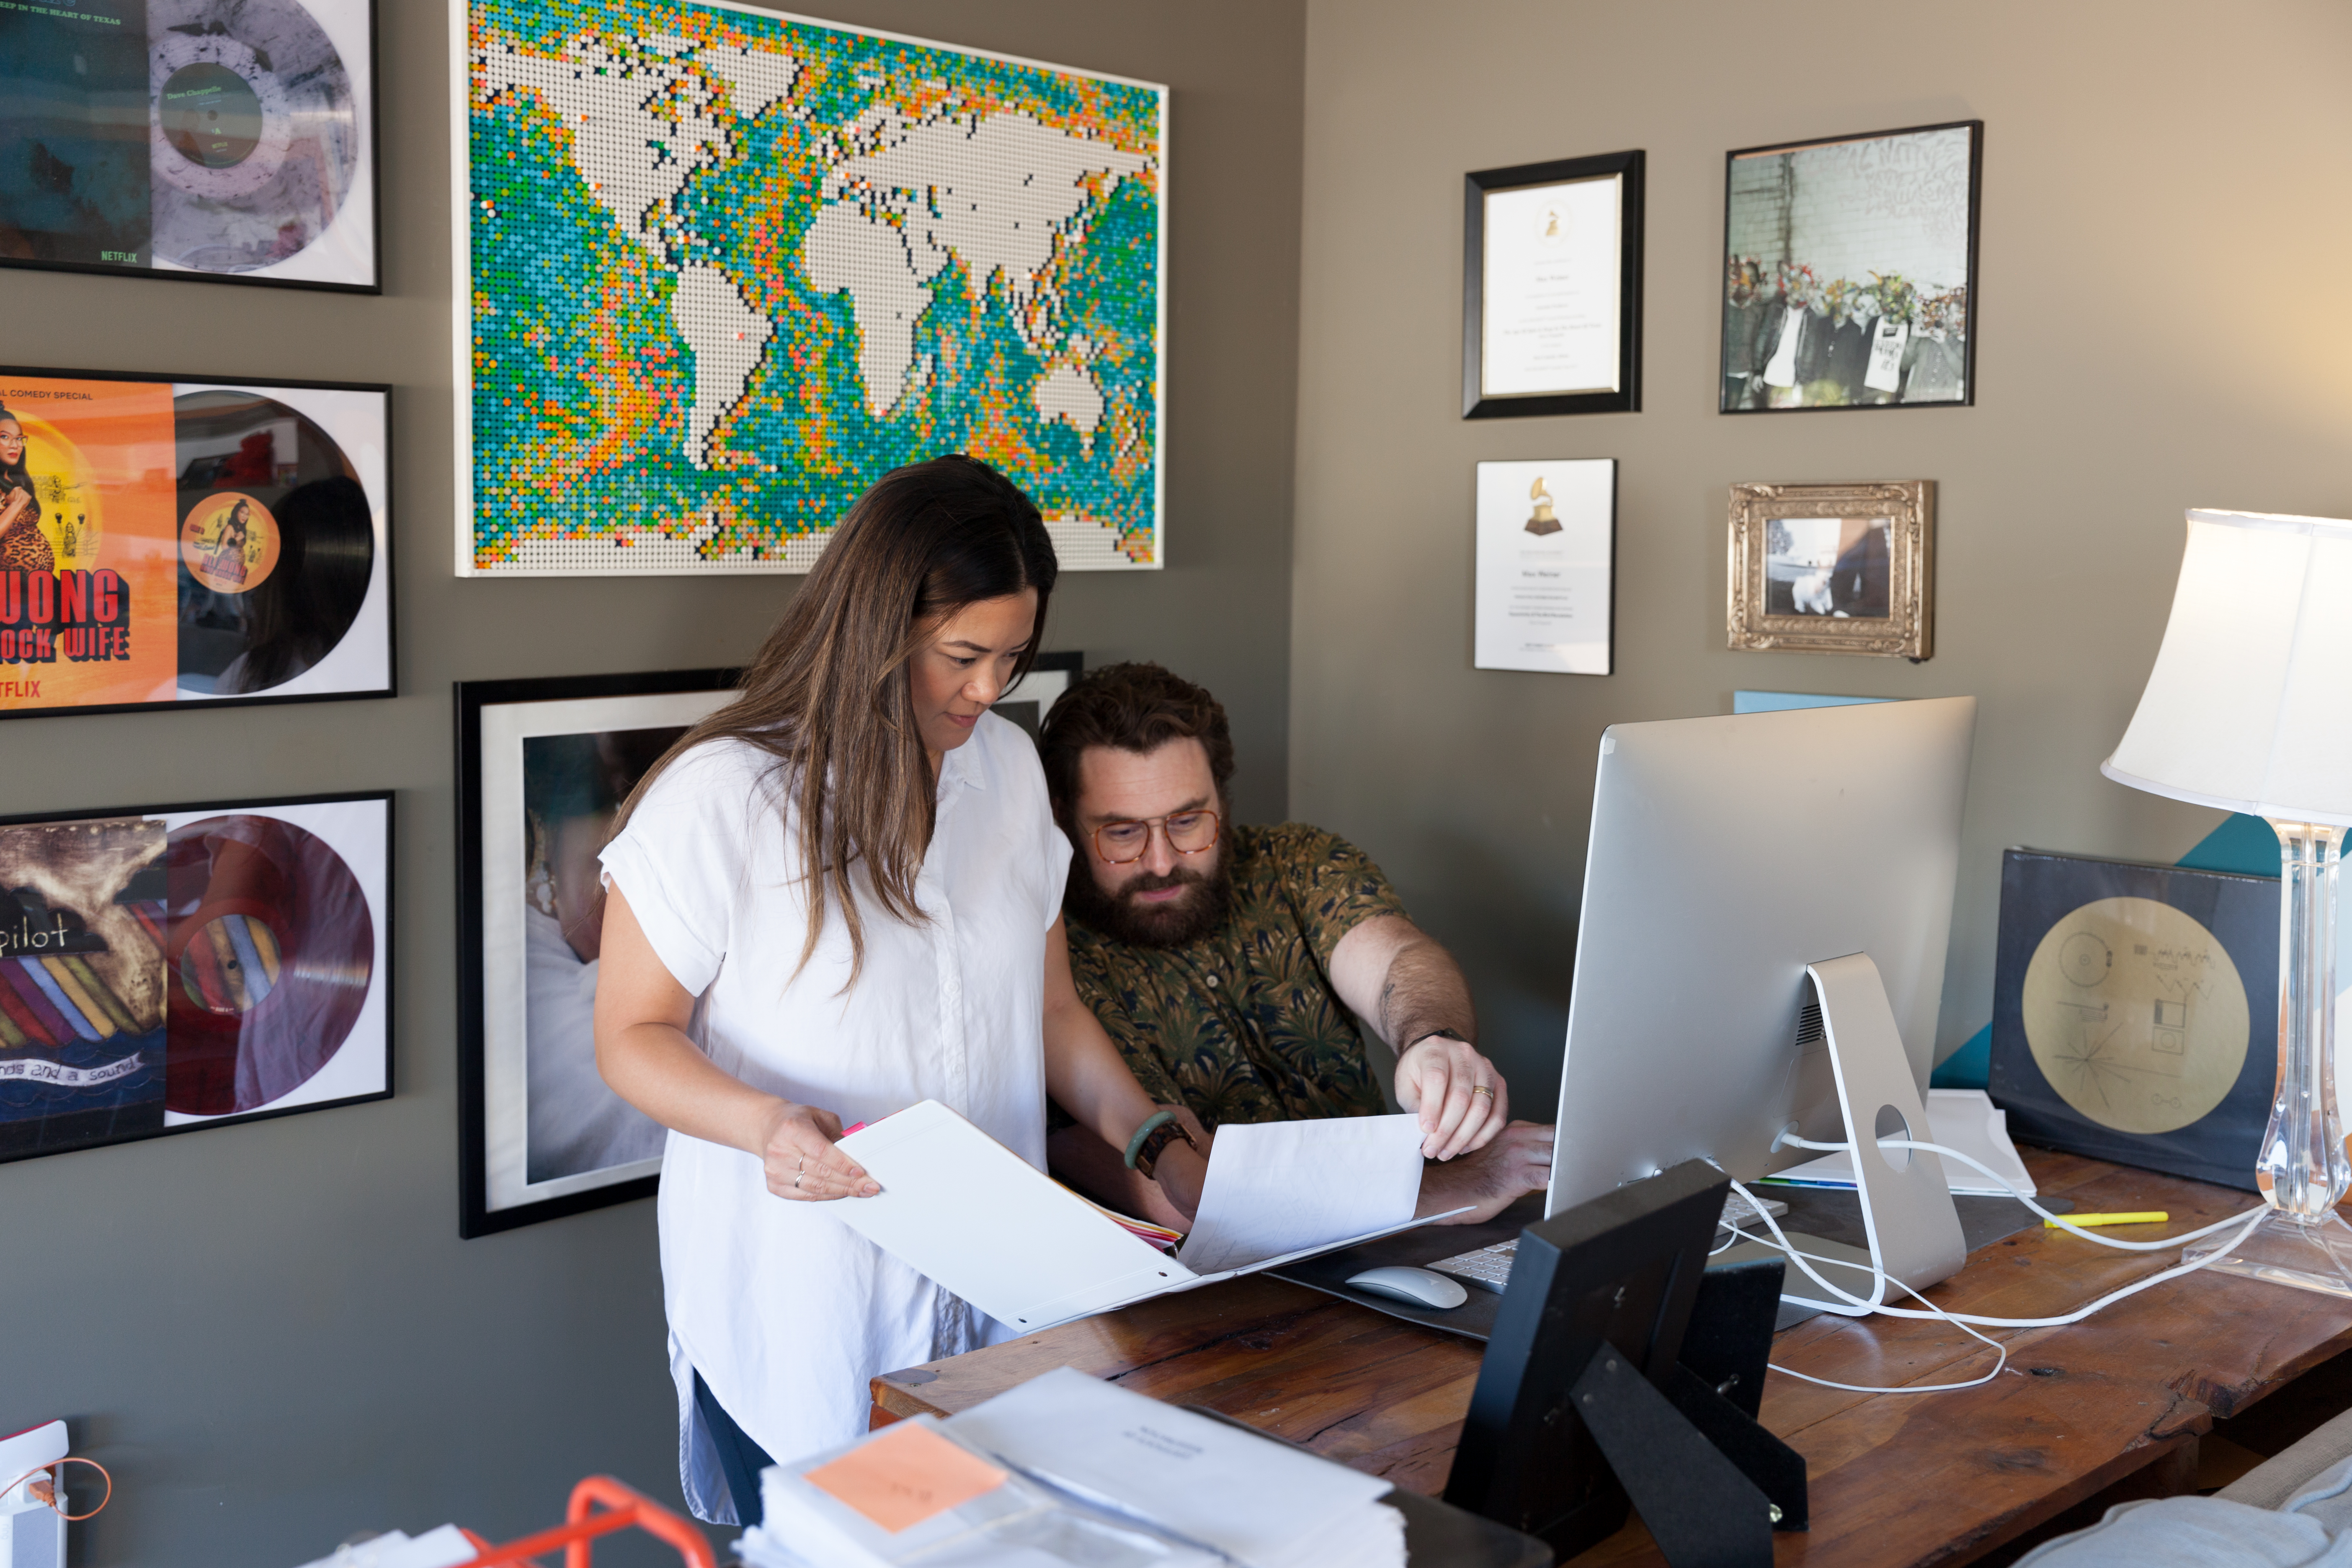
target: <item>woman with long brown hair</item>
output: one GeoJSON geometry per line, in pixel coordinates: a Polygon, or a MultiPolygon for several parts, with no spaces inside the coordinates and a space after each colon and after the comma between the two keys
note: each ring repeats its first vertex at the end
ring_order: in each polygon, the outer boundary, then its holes
{"type": "MultiPolygon", "coordinates": [[[[613,1089],[667,1129],[658,1209],[672,1370],[679,1389],[685,1495],[704,1518],[756,1521],[760,1468],[848,1440],[865,1429],[869,1376],[1007,1337],[1011,1332],[874,1247],[824,1209],[879,1190],[835,1144],[845,1123],[876,1120],[927,1098],[938,1099],[1043,1170],[1046,1094],[1113,1145],[1129,1148],[1158,1111],[1074,990],[1059,913],[1070,849],[1051,818],[1042,769],[1029,739],[988,708],[1031,662],[1057,570],[1048,536],[1029,498],[985,463],[950,457],[893,471],[855,505],[745,677],[740,698],[691,730],[634,790],[603,859],[607,887],[595,1014],[598,1066],[613,1089]]],[[[1158,1131],[1141,1142],[1172,1203],[1191,1214],[1206,1165],[1197,1150],[1158,1131]]]]}

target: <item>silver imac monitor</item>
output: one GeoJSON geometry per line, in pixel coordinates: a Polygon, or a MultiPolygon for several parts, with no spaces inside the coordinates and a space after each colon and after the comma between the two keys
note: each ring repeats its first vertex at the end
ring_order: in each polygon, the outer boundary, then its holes
{"type": "Polygon", "coordinates": [[[1850,1115],[1875,1135],[1856,1155],[1873,1251],[1905,1282],[1920,1287],[1958,1267],[1959,1229],[1934,1156],[1876,1148],[1874,1138],[1929,1137],[1920,1100],[1928,1078],[1949,932],[1976,701],[1967,697],[1616,725],[1603,734],[1592,810],[1547,1215],[1696,1156],[1750,1181],[1817,1156],[1780,1142],[1786,1131],[1821,1142],[1844,1142],[1850,1115]]]}

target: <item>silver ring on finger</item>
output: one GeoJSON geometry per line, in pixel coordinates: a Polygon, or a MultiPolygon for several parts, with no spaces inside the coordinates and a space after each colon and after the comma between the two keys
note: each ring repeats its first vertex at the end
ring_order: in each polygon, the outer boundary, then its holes
{"type": "Polygon", "coordinates": [[[801,1190],[802,1186],[802,1176],[796,1173],[794,1184],[794,1190],[801,1190]]]}

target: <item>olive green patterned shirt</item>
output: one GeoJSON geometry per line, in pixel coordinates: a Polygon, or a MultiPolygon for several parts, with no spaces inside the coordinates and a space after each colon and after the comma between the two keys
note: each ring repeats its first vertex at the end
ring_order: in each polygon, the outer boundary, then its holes
{"type": "MultiPolygon", "coordinates": [[[[1309,825],[1291,824],[1227,829],[1223,848],[1231,858],[1233,897],[1228,918],[1219,929],[1183,948],[1158,949],[1119,944],[1072,918],[1066,929],[1077,991],[1106,1027],[1145,1090],[1159,1102],[1188,1105],[1206,1125],[1381,1113],[1386,1109],[1356,1022],[1334,991],[1328,973],[1332,952],[1346,932],[1366,919],[1406,911],[1379,867],[1351,844],[1309,825]]],[[[1056,1108],[1053,1125],[1070,1124],[1056,1108]]]]}

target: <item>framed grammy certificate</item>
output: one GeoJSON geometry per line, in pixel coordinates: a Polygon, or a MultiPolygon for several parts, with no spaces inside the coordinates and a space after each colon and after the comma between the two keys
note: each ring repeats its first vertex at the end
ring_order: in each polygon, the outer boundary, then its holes
{"type": "Polygon", "coordinates": [[[1634,151],[1472,173],[1465,179],[1463,417],[1527,416],[1639,410],[1644,153],[1634,151]]]}

